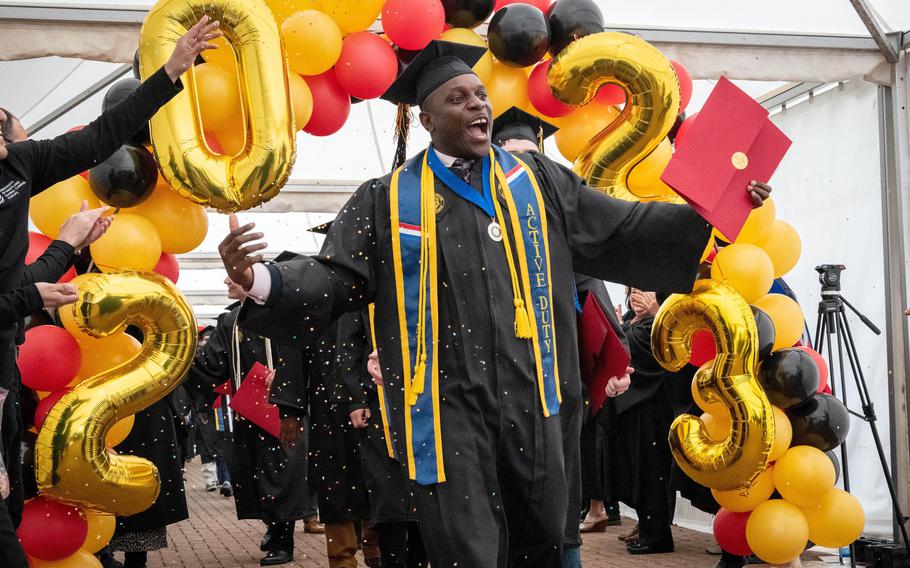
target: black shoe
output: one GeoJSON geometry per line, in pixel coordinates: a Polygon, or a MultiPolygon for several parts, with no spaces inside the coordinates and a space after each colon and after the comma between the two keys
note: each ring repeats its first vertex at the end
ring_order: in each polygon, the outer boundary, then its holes
{"type": "Polygon", "coordinates": [[[269,551],[265,557],[260,560],[260,566],[268,566],[285,564],[293,561],[293,553],[286,550],[278,550],[276,551],[269,551]]]}
{"type": "Polygon", "coordinates": [[[714,565],[714,568],[742,568],[746,565],[746,561],[743,557],[735,556],[730,555],[730,556],[722,558],[714,565]]]}
{"type": "Polygon", "coordinates": [[[674,545],[672,541],[660,543],[644,543],[637,540],[627,542],[627,549],[630,554],[637,555],[649,554],[670,553],[674,552],[674,545]]]}
{"type": "Polygon", "coordinates": [[[269,531],[267,531],[260,541],[260,551],[264,552],[268,551],[271,540],[271,535],[269,531]]]}
{"type": "Polygon", "coordinates": [[[220,490],[220,494],[225,497],[230,497],[233,495],[233,491],[231,483],[229,481],[225,481],[221,486],[220,490]]]}

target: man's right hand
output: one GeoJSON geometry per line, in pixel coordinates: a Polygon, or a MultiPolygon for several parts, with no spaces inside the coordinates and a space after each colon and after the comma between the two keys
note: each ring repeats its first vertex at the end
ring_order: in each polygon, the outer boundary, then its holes
{"type": "Polygon", "coordinates": [[[65,305],[74,303],[78,296],[76,287],[70,284],[61,284],[40,282],[35,284],[41,297],[44,308],[56,308],[65,305]]]}
{"type": "Polygon", "coordinates": [[[109,207],[105,206],[89,210],[87,201],[83,201],[79,211],[67,218],[61,227],[57,238],[71,245],[77,252],[91,244],[103,235],[110,226],[114,217],[102,217],[109,207]]]}
{"type": "Polygon", "coordinates": [[[378,358],[378,351],[374,350],[368,357],[367,368],[368,372],[372,379],[374,384],[378,386],[384,386],[381,368],[378,358]]]}
{"type": "Polygon", "coordinates": [[[263,254],[251,254],[267,248],[266,242],[250,243],[263,238],[263,233],[249,233],[255,227],[255,223],[251,223],[241,226],[235,214],[230,214],[229,219],[229,225],[230,231],[223,241],[218,245],[218,250],[229,277],[236,283],[242,286],[244,290],[249,291],[253,283],[253,276],[252,265],[263,261],[263,254]]]}
{"type": "Polygon", "coordinates": [[[354,428],[360,429],[368,427],[368,422],[371,416],[371,411],[367,407],[362,409],[358,409],[350,413],[350,419],[354,428]]]}

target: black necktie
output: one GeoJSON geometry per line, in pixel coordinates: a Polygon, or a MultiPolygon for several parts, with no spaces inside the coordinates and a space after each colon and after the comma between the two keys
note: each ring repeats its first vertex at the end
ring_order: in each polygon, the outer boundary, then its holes
{"type": "Polygon", "coordinates": [[[457,158],[449,168],[454,174],[466,183],[470,185],[471,171],[474,160],[468,160],[457,158]]]}

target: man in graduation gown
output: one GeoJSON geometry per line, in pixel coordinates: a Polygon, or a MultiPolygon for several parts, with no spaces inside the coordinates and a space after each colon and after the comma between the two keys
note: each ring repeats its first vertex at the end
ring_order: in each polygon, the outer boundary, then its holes
{"type": "MultiPolygon", "coordinates": [[[[307,406],[306,381],[298,348],[266,343],[263,338],[237,329],[235,323],[241,304],[236,301],[220,316],[208,340],[197,352],[187,385],[195,391],[208,394],[210,402],[216,399],[213,389],[226,381],[231,381],[235,391],[256,363],[266,365],[271,357],[275,368],[270,389],[270,402],[278,406],[281,422],[281,441],[249,420],[235,416],[229,467],[238,519],[262,519],[267,529],[260,546],[266,555],[259,563],[263,565],[278,565],[293,561],[295,521],[315,515],[309,508],[307,483],[299,483],[307,475],[307,439],[300,435],[307,406]]],[[[227,278],[228,297],[235,300],[243,298],[242,290],[227,278]]]]}
{"type": "Polygon", "coordinates": [[[482,55],[483,49],[434,41],[411,63],[384,97],[394,102],[420,105],[420,122],[430,133],[433,145],[392,174],[363,183],[339,214],[319,256],[265,266],[259,262],[252,226],[235,227],[219,247],[226,268],[257,302],[249,302],[241,321],[252,331],[288,341],[307,341],[341,315],[375,302],[378,352],[388,390],[393,443],[407,462],[422,535],[433,567],[560,567],[567,500],[558,398],[559,374],[578,373],[573,272],[637,286],[689,291],[711,228],[686,206],[621,202],[585,186],[579,176],[538,154],[512,155],[490,145],[491,108],[484,86],[469,67],[482,55]]]}

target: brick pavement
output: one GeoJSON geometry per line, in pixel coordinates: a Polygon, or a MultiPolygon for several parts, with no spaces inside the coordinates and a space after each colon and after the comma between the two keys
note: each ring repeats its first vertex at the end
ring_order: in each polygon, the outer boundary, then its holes
{"type": "MultiPolygon", "coordinates": [[[[257,547],[265,527],[258,521],[237,521],[232,498],[225,498],[217,493],[206,493],[203,488],[200,465],[197,460],[188,464],[186,489],[191,519],[168,527],[170,548],[149,555],[149,568],[245,568],[257,566],[262,554],[257,547]]],[[[717,557],[705,554],[705,548],[712,540],[709,535],[674,526],[676,553],[634,557],[627,554],[623,544],[615,537],[628,530],[634,522],[625,518],[623,527],[609,527],[606,533],[586,535],[582,549],[583,565],[588,568],[711,568],[717,557]]],[[[298,523],[295,539],[295,562],[284,566],[291,568],[324,568],[328,566],[325,550],[325,536],[305,534],[302,529],[302,523],[298,523]]],[[[803,567],[825,565],[811,553],[803,556],[803,567]]]]}

